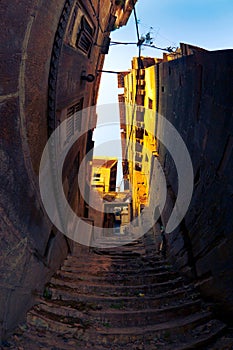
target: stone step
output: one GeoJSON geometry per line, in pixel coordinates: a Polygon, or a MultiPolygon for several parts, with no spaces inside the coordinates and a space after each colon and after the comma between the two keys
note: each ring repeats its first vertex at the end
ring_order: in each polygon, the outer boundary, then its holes
{"type": "Polygon", "coordinates": [[[124,269],[134,270],[138,268],[139,267],[143,268],[143,267],[147,268],[148,267],[160,267],[165,265],[169,265],[167,260],[154,260],[147,261],[145,262],[140,259],[140,260],[129,263],[124,261],[112,262],[112,265],[111,265],[113,268],[124,269]]]}
{"type": "MultiPolygon", "coordinates": [[[[132,258],[139,257],[142,255],[135,250],[138,248],[131,248],[129,249],[118,249],[116,250],[110,249],[103,252],[102,253],[101,251],[101,256],[111,256],[111,258],[118,257],[118,256],[128,258],[132,258]]],[[[100,251],[99,253],[96,249],[95,255],[96,255],[100,254],[100,251]]],[[[141,247],[140,248],[141,250],[141,247]]]]}
{"type": "Polygon", "coordinates": [[[123,296],[136,295],[140,293],[148,295],[155,295],[159,293],[165,292],[169,290],[174,289],[183,285],[183,281],[182,277],[175,278],[175,279],[163,282],[158,283],[154,283],[150,285],[143,284],[141,285],[122,286],[110,284],[100,284],[92,282],[84,281],[72,282],[74,281],[66,281],[53,277],[51,280],[51,284],[54,290],[56,288],[59,290],[65,290],[69,289],[75,291],[76,293],[87,294],[87,293],[99,295],[113,295],[117,296],[121,295],[123,296]]]}
{"type": "Polygon", "coordinates": [[[90,256],[89,255],[81,256],[69,256],[64,262],[65,265],[81,265],[85,264],[92,265],[95,263],[102,263],[106,264],[108,262],[117,263],[131,264],[135,262],[138,263],[138,262],[145,263],[152,263],[163,264],[164,262],[162,260],[160,255],[154,255],[156,254],[151,255],[151,257],[145,254],[142,254],[134,252],[133,254],[128,255],[122,254],[100,255],[96,255],[90,258],[90,256]]]}
{"type": "Polygon", "coordinates": [[[88,262],[88,260],[85,262],[81,262],[75,261],[69,260],[71,261],[65,261],[63,266],[62,269],[66,268],[64,267],[69,267],[75,271],[86,271],[90,270],[97,271],[103,270],[104,271],[123,271],[121,272],[128,271],[133,271],[130,273],[137,273],[138,270],[146,270],[151,268],[156,269],[161,269],[165,267],[169,269],[170,264],[168,264],[165,260],[164,262],[156,261],[150,261],[145,263],[142,261],[135,261],[126,263],[125,261],[117,261],[119,262],[111,261],[107,261],[103,262],[97,261],[88,262]]]}
{"type": "MultiPolygon", "coordinates": [[[[68,256],[62,268],[55,274],[46,288],[52,293],[47,293],[47,299],[43,297],[37,297],[36,304],[27,314],[27,329],[19,336],[12,349],[37,350],[35,349],[66,350],[76,349],[85,350],[124,350],[128,348],[134,350],[156,350],[221,349],[219,341],[215,343],[216,337],[220,337],[225,327],[223,323],[214,319],[212,314],[201,300],[193,285],[185,283],[184,279],[177,274],[168,263],[166,259],[162,259],[156,252],[156,246],[153,242],[153,234],[147,234],[144,238],[124,246],[112,247],[113,242],[119,242],[119,237],[114,237],[98,240],[101,244],[109,245],[108,249],[93,248],[89,249],[76,249],[75,256],[68,256]],[[215,348],[208,347],[215,344],[215,348]]],[[[124,237],[125,243],[128,238],[124,237]]]]}
{"type": "Polygon", "coordinates": [[[41,311],[35,311],[37,310],[33,309],[27,313],[27,324],[30,326],[36,327],[39,331],[39,329],[44,329],[59,333],[60,334],[70,334],[74,335],[78,328],[82,328],[84,327],[81,323],[80,324],[81,320],[77,318],[78,319],[67,317],[58,317],[57,315],[39,310],[41,311]]]}
{"type": "Polygon", "coordinates": [[[56,278],[60,278],[61,280],[65,280],[70,281],[68,280],[79,281],[86,281],[95,282],[99,284],[104,284],[109,283],[123,285],[131,285],[150,284],[158,282],[163,282],[167,280],[171,280],[177,278],[178,274],[175,272],[169,271],[165,271],[156,273],[144,274],[138,274],[136,275],[132,274],[127,276],[126,274],[111,273],[111,272],[104,276],[98,276],[87,274],[79,274],[67,271],[61,270],[56,273],[56,278]]]}
{"type": "Polygon", "coordinates": [[[123,275],[142,274],[154,273],[168,271],[173,271],[171,265],[163,265],[154,267],[152,266],[148,266],[144,268],[142,264],[140,264],[137,268],[133,269],[130,269],[122,268],[118,266],[112,267],[114,266],[103,266],[96,264],[95,266],[94,264],[91,266],[85,265],[82,267],[79,266],[65,265],[61,267],[61,271],[66,271],[78,274],[80,273],[91,275],[103,276],[107,276],[110,273],[115,273],[119,272],[123,275]]]}
{"type": "Polygon", "coordinates": [[[44,315],[48,314],[53,315],[53,319],[57,320],[66,319],[81,319],[87,321],[86,313],[93,318],[103,323],[108,322],[113,326],[120,326],[118,327],[144,325],[161,322],[166,320],[170,320],[173,318],[187,315],[196,312],[201,309],[201,300],[194,300],[188,301],[178,304],[169,306],[165,306],[155,309],[151,308],[136,310],[118,310],[114,308],[103,308],[95,303],[85,302],[70,302],[70,304],[62,302],[41,301],[41,303],[33,308],[35,313],[44,315]]]}
{"type": "MultiPolygon", "coordinates": [[[[141,341],[136,340],[135,342],[130,341],[129,344],[124,345],[124,349],[128,347],[135,350],[140,348],[146,350],[162,349],[165,350],[180,350],[203,349],[207,350],[232,349],[232,339],[228,339],[224,337],[215,342],[216,338],[222,334],[226,326],[217,320],[211,320],[201,326],[202,332],[199,326],[186,333],[177,335],[172,337],[169,331],[165,331],[164,334],[156,334],[151,340],[142,336],[141,341]],[[140,347],[140,343],[145,345],[140,347]],[[212,346],[208,346],[211,342],[212,346]]],[[[17,350],[21,348],[25,350],[37,350],[38,348],[44,350],[51,349],[64,350],[83,349],[108,350],[106,349],[116,350],[123,349],[122,346],[111,344],[98,345],[95,339],[90,342],[90,338],[86,341],[81,341],[76,339],[69,333],[62,335],[45,329],[39,330],[31,326],[22,336],[17,336],[17,350]]],[[[82,339],[85,332],[79,330],[74,336],[82,339]]],[[[16,349],[12,343],[10,348],[16,349]]]]}
{"type": "Polygon", "coordinates": [[[114,328],[108,323],[103,325],[94,331],[92,330],[87,330],[82,336],[82,340],[95,341],[96,344],[112,344],[114,347],[114,344],[123,345],[137,341],[152,340],[155,338],[165,337],[168,332],[170,337],[177,337],[177,335],[183,335],[198,326],[207,322],[211,320],[212,314],[209,312],[200,312],[202,313],[197,313],[180,318],[179,319],[147,326],[130,327],[120,328],[114,328]]]}
{"type": "Polygon", "coordinates": [[[65,259],[64,264],[67,265],[72,265],[91,264],[99,263],[100,264],[105,264],[109,262],[110,262],[111,264],[112,260],[110,256],[105,257],[103,256],[97,256],[91,257],[88,255],[84,256],[70,256],[65,259]]]}
{"type": "MultiPolygon", "coordinates": [[[[126,250],[133,248],[136,248],[141,247],[145,248],[144,240],[143,238],[141,239],[136,239],[129,242],[128,243],[118,247],[108,247],[109,251],[113,251],[126,250]]],[[[107,250],[104,248],[100,248],[98,247],[94,248],[93,249],[94,252],[98,251],[97,252],[101,251],[105,252],[107,250]]],[[[103,243],[103,239],[96,239],[95,242],[98,243],[103,243]]],[[[112,240],[111,236],[110,238],[106,237],[104,241],[112,241],[112,240]]]]}
{"type": "Polygon", "coordinates": [[[95,240],[94,239],[93,244],[96,248],[93,249],[94,252],[96,250],[94,249],[103,250],[114,249],[124,247],[122,246],[127,246],[132,240],[132,236],[130,239],[129,235],[126,239],[126,236],[122,235],[116,235],[112,238],[111,236],[109,239],[106,237],[102,240],[95,240]]]}
{"type": "Polygon", "coordinates": [[[90,311],[90,315],[92,315],[98,322],[102,323],[107,323],[111,325],[111,327],[134,327],[141,326],[154,325],[162,322],[166,322],[174,320],[178,320],[183,317],[189,315],[193,313],[200,312],[201,308],[201,300],[196,300],[177,305],[164,307],[164,306],[159,309],[155,309],[127,310],[122,310],[104,309],[96,311],[90,311]]]}
{"type": "Polygon", "coordinates": [[[15,346],[10,348],[17,350],[21,349],[24,350],[47,350],[51,349],[62,350],[73,350],[76,348],[77,342],[72,335],[68,334],[64,334],[62,337],[60,333],[55,333],[50,330],[43,329],[39,330],[35,327],[31,327],[26,331],[24,332],[23,336],[17,337],[17,342],[15,342],[15,346]]]}
{"type": "MultiPolygon", "coordinates": [[[[83,317],[84,315],[82,311],[84,309],[84,305],[85,303],[81,303],[73,301],[68,303],[60,301],[55,302],[51,300],[48,300],[41,298],[37,301],[40,303],[33,307],[35,311],[38,312],[42,309],[42,312],[48,312],[55,315],[60,316],[68,317],[79,318],[83,317]]],[[[86,309],[88,305],[86,302],[86,309]]]]}
{"type": "Polygon", "coordinates": [[[193,292],[191,288],[184,289],[183,287],[152,296],[144,295],[140,293],[136,296],[99,296],[95,294],[82,294],[69,290],[60,290],[51,288],[52,296],[52,301],[67,302],[71,302],[69,303],[78,302],[89,303],[95,307],[109,308],[116,309],[146,309],[156,307],[180,304],[186,301],[196,300],[199,296],[199,294],[193,292]]]}
{"type": "Polygon", "coordinates": [[[93,248],[92,251],[93,253],[98,254],[109,254],[117,252],[131,252],[135,251],[137,252],[141,250],[144,252],[145,252],[145,248],[146,250],[144,243],[142,243],[140,244],[130,245],[126,245],[119,247],[114,248],[110,248],[110,247],[106,249],[97,248],[93,248]]]}
{"type": "MultiPolygon", "coordinates": [[[[179,343],[177,344],[168,345],[163,347],[164,350],[182,350],[203,349],[207,350],[208,344],[215,342],[216,338],[220,336],[224,331],[226,327],[221,321],[215,319],[208,322],[201,326],[205,330],[200,333],[200,326],[197,327],[191,330],[190,332],[179,339],[179,343]]],[[[215,349],[228,349],[221,346],[215,349]]],[[[213,350],[213,344],[209,349],[213,350]]],[[[230,344],[233,345],[233,342],[230,344]]]]}

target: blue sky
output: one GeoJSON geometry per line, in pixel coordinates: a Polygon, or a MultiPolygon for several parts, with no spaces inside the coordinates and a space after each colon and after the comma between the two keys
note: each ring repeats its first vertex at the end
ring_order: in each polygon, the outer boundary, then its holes
{"type": "MultiPolygon", "coordinates": [[[[159,47],[178,46],[180,42],[190,43],[210,50],[229,49],[233,47],[233,0],[138,0],[136,7],[140,34],[146,34],[149,30],[153,39],[154,45],[159,47]]],[[[109,54],[105,56],[105,62],[104,69],[118,71],[130,69],[132,57],[138,55],[138,47],[130,45],[126,46],[120,45],[115,46],[110,46],[109,54]]],[[[101,82],[98,103],[100,105],[111,103],[117,103],[117,94],[121,92],[117,87],[117,75],[104,73],[103,72],[101,82]]],[[[137,41],[133,12],[126,26],[112,32],[111,37],[112,41],[137,41]]],[[[103,142],[106,134],[114,139],[119,136],[119,127],[110,127],[106,129],[101,128],[95,132],[96,148],[103,142]]],[[[142,52],[142,56],[162,57],[162,51],[145,47],[142,52]]],[[[121,151],[108,148],[105,144],[106,155],[119,156],[121,151]]],[[[95,149],[95,154],[100,154],[104,149],[100,147],[95,149]]],[[[101,124],[101,116],[99,118],[101,124]]]]}
{"type": "MultiPolygon", "coordinates": [[[[137,16],[139,20],[139,26],[140,34],[146,34],[153,26],[152,35],[154,38],[154,45],[161,47],[174,46],[178,46],[180,42],[190,43],[211,50],[215,50],[229,48],[233,48],[233,0],[138,0],[136,6],[137,16]]],[[[109,54],[105,58],[105,64],[104,68],[108,70],[129,70],[131,63],[131,58],[138,53],[137,47],[132,45],[126,46],[117,46],[110,46],[109,54]]],[[[116,76],[105,73],[103,72],[98,103],[101,104],[116,102],[117,90],[116,76]]],[[[133,14],[132,14],[127,25],[111,33],[111,39],[114,41],[136,41],[136,33],[133,14]]],[[[154,49],[144,48],[141,55],[150,56],[161,57],[162,52],[154,49]]]]}

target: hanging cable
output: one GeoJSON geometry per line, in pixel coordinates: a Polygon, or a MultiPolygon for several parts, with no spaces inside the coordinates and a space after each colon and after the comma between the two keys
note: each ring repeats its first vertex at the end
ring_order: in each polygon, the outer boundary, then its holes
{"type": "Polygon", "coordinates": [[[140,39],[139,31],[138,22],[135,6],[135,4],[133,4],[133,9],[135,21],[137,35],[138,43],[140,39]]]}
{"type": "Polygon", "coordinates": [[[110,43],[111,46],[116,45],[137,45],[137,43],[135,42],[119,42],[111,41],[111,45],[110,43]]]}
{"type": "MultiPolygon", "coordinates": [[[[143,46],[156,49],[168,52],[170,53],[171,52],[175,52],[173,51],[177,48],[175,47],[170,47],[172,46],[164,48],[158,47],[154,45],[150,44],[145,44],[143,43],[139,46],[143,46]]],[[[111,46],[118,45],[138,45],[138,43],[134,42],[121,42],[111,41],[111,46]]]]}

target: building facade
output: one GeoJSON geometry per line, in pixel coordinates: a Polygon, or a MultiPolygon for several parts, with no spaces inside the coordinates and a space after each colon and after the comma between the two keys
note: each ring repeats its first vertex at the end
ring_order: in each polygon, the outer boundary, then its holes
{"type": "Polygon", "coordinates": [[[124,94],[119,95],[120,109],[121,136],[122,144],[123,172],[125,190],[131,187],[132,195],[133,215],[138,216],[143,208],[148,205],[149,197],[149,188],[150,184],[153,158],[157,155],[157,144],[155,132],[156,128],[156,115],[157,97],[156,93],[157,75],[157,63],[161,60],[148,57],[141,57],[139,63],[139,59],[135,57],[132,61],[132,67],[129,73],[124,72],[119,74],[119,82],[118,87],[124,87],[124,94]],[[120,79],[123,74],[123,83],[120,79]]]}
{"type": "MultiPolygon", "coordinates": [[[[0,271],[1,279],[0,318],[0,332],[1,338],[19,322],[34,302],[35,294],[42,289],[45,283],[65,258],[68,251],[72,251],[72,242],[59,232],[49,220],[40,197],[39,184],[39,170],[41,156],[49,137],[62,122],[66,122],[66,130],[61,139],[62,143],[55,143],[51,156],[51,166],[54,178],[54,187],[56,192],[57,166],[53,161],[54,156],[75,133],[85,131],[69,151],[63,167],[62,176],[65,195],[69,203],[78,216],[88,218],[88,206],[77,188],[77,174],[81,163],[86,154],[93,146],[92,131],[96,123],[96,114],[82,111],[96,104],[100,79],[105,55],[108,51],[109,35],[114,28],[126,24],[133,7],[127,1],[120,5],[114,1],[89,1],[69,0],[33,1],[23,0],[16,3],[3,0],[0,5],[2,27],[1,34],[1,78],[0,101],[1,123],[1,196],[0,200],[1,214],[0,271]]],[[[84,180],[79,184],[88,197],[88,190],[84,180]]]]}
{"type": "MultiPolygon", "coordinates": [[[[102,157],[94,157],[91,163],[92,174],[90,184],[91,185],[90,200],[89,201],[90,205],[89,217],[93,220],[95,225],[102,228],[106,226],[105,221],[106,221],[105,199],[109,197],[114,199],[116,195],[116,188],[117,170],[118,158],[102,157]]],[[[96,234],[94,238],[97,238],[96,234]]]]}
{"type": "Polygon", "coordinates": [[[118,159],[109,158],[103,157],[104,158],[98,157],[94,157],[92,163],[92,177],[91,184],[92,188],[104,193],[116,191],[117,167],[118,161],[118,159]]]}

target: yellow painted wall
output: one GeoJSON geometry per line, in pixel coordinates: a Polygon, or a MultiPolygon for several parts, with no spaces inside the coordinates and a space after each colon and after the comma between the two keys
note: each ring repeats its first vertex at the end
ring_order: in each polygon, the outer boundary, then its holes
{"type": "Polygon", "coordinates": [[[148,204],[149,196],[149,187],[152,159],[157,151],[157,144],[155,136],[156,120],[156,64],[147,68],[138,70],[138,63],[137,58],[133,58],[132,63],[132,68],[129,74],[125,76],[124,82],[125,86],[124,91],[126,107],[126,138],[129,167],[129,179],[131,186],[133,205],[133,215],[136,216],[140,214],[140,208],[148,204]],[[140,128],[143,129],[143,138],[139,139],[136,137],[138,136],[137,132],[140,128]],[[142,161],[138,163],[141,167],[141,170],[136,170],[135,167],[139,159],[142,161]],[[136,92],[137,94],[136,101],[138,106],[134,105],[136,92]],[[138,89],[135,87],[138,83],[138,89]]]}

